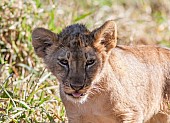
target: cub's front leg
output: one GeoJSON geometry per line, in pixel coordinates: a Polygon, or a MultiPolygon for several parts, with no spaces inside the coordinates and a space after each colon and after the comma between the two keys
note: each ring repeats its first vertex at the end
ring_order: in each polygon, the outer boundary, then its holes
{"type": "Polygon", "coordinates": [[[123,115],[119,116],[119,118],[115,118],[114,116],[112,117],[107,117],[106,119],[101,117],[102,118],[100,118],[96,116],[92,117],[94,116],[90,117],[80,116],[78,117],[79,116],[74,117],[76,116],[72,117],[68,117],[69,121],[68,119],[68,123],[144,123],[143,120],[144,119],[140,117],[142,117],[141,115],[137,115],[133,113],[124,113],[126,114],[121,114],[123,115]]]}
{"type": "Polygon", "coordinates": [[[83,123],[80,116],[76,116],[72,117],[68,116],[68,120],[67,123],[83,123]]]}
{"type": "Polygon", "coordinates": [[[76,120],[71,119],[73,120],[68,120],[68,123],[84,123],[80,121],[79,121],[75,119],[76,120]]]}
{"type": "MultiPolygon", "coordinates": [[[[107,123],[107,121],[105,122],[99,120],[99,119],[95,117],[91,118],[93,117],[79,116],[75,116],[77,117],[68,117],[68,123],[107,123]]],[[[109,123],[110,123],[110,122],[109,121],[109,123]]]]}
{"type": "Polygon", "coordinates": [[[127,116],[126,117],[122,119],[120,123],[144,123],[143,118],[141,118],[141,115],[138,115],[136,116],[130,113],[126,115],[129,115],[127,116]]]}
{"type": "Polygon", "coordinates": [[[138,108],[137,107],[135,108],[136,107],[132,108],[133,107],[129,108],[125,109],[127,108],[121,108],[123,107],[119,108],[118,111],[117,109],[115,113],[117,117],[118,121],[117,123],[144,123],[144,119],[142,111],[138,108]]]}

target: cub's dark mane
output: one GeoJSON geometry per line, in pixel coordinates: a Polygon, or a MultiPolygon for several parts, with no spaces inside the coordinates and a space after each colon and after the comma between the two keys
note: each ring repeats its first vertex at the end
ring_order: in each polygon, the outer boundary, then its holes
{"type": "Polygon", "coordinates": [[[63,31],[58,34],[58,35],[60,43],[64,45],[64,46],[68,46],[69,48],[73,47],[74,48],[80,48],[86,46],[93,40],[91,34],[90,36],[90,31],[87,29],[85,25],[81,24],[75,24],[68,26],[62,30],[63,31]]]}

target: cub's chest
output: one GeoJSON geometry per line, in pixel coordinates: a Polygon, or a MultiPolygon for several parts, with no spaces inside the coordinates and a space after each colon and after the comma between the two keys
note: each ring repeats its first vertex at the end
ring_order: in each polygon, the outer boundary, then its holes
{"type": "Polygon", "coordinates": [[[117,123],[117,121],[113,114],[113,113],[111,109],[110,108],[109,110],[107,105],[103,106],[105,105],[102,106],[98,104],[93,103],[92,105],[88,107],[89,108],[82,106],[83,107],[79,107],[79,110],[78,108],[77,113],[70,113],[70,116],[67,117],[71,117],[68,119],[72,119],[72,117],[74,121],[75,119],[77,120],[73,122],[78,123],[117,123]]]}
{"type": "Polygon", "coordinates": [[[110,123],[117,123],[116,119],[113,114],[114,114],[112,108],[110,101],[107,98],[103,97],[104,98],[100,98],[93,100],[89,100],[86,102],[82,104],[74,104],[67,106],[69,105],[66,105],[66,109],[68,118],[71,119],[75,120],[76,119],[75,123],[78,121],[79,121],[79,123],[110,123]]]}
{"type": "Polygon", "coordinates": [[[81,116],[79,120],[80,122],[78,123],[82,122],[80,123],[117,123],[117,120],[115,119],[114,118],[112,115],[105,116],[91,115],[84,115],[86,116],[81,116]]]}

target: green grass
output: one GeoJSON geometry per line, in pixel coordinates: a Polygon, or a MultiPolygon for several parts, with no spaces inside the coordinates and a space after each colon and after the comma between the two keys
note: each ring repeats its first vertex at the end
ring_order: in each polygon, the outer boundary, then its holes
{"type": "Polygon", "coordinates": [[[27,1],[21,0],[18,3],[18,0],[1,0],[0,5],[0,79],[0,123],[33,123],[31,122],[39,123],[45,122],[58,123],[62,122],[66,119],[65,110],[59,96],[58,83],[53,75],[45,69],[42,60],[37,57],[34,52],[31,41],[31,32],[36,27],[42,27],[47,28],[57,33],[61,32],[62,28],[73,23],[84,23],[90,30],[101,25],[105,21],[111,19],[115,20],[118,26],[118,44],[134,45],[139,44],[155,44],[170,47],[170,25],[169,21],[170,15],[170,0],[129,0],[127,3],[126,0],[72,0],[63,1],[47,0],[31,0],[27,1]]]}
{"type": "Polygon", "coordinates": [[[53,76],[48,72],[45,69],[41,72],[35,71],[30,73],[27,77],[26,75],[23,79],[18,79],[16,80],[12,73],[2,84],[0,88],[1,95],[0,102],[0,122],[6,123],[11,122],[19,123],[22,122],[55,122],[60,122],[64,120],[65,118],[65,113],[64,108],[58,95],[58,85],[53,76]]]}

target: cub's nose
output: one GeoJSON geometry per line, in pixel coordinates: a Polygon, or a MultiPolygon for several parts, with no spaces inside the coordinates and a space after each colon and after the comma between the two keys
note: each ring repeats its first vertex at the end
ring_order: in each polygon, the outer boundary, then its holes
{"type": "Polygon", "coordinates": [[[77,91],[78,91],[82,89],[83,89],[84,85],[85,84],[81,85],[75,84],[70,84],[71,88],[77,91]]]}

